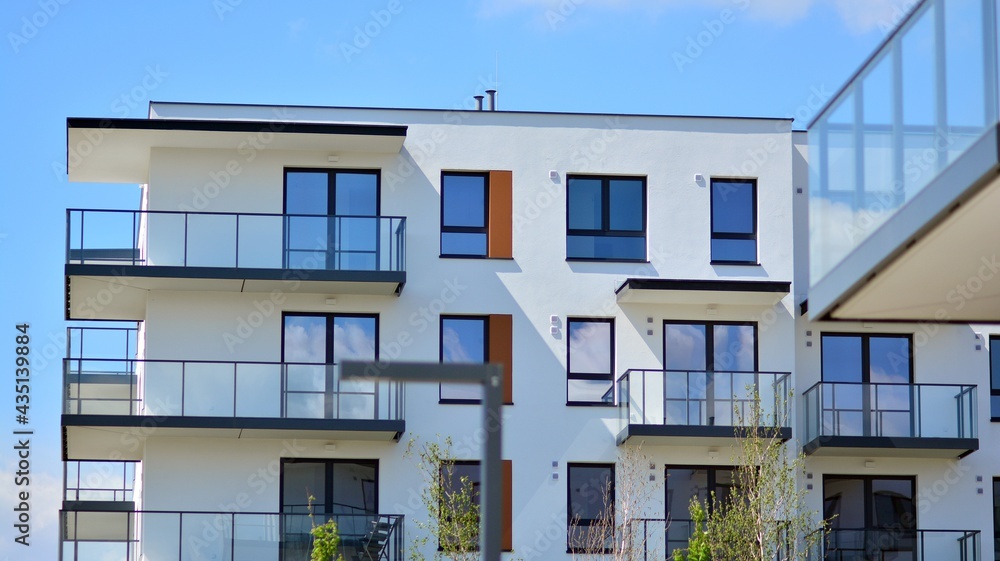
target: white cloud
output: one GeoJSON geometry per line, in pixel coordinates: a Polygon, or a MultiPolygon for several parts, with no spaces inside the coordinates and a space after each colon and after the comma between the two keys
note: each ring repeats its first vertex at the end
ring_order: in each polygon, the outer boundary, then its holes
{"type": "Polygon", "coordinates": [[[877,29],[887,33],[897,26],[909,11],[917,4],[917,0],[831,0],[838,13],[849,29],[858,33],[864,33],[877,29]]]}

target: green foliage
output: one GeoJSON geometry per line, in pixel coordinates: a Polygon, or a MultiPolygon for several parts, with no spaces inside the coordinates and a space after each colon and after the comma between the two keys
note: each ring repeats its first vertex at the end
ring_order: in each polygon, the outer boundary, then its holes
{"type": "Polygon", "coordinates": [[[414,524],[425,533],[413,541],[410,557],[416,561],[423,561],[424,557],[421,551],[425,545],[433,540],[437,540],[438,552],[435,558],[459,561],[476,561],[479,557],[479,536],[480,510],[476,500],[473,483],[465,476],[456,478],[455,469],[457,458],[453,457],[451,438],[445,438],[443,443],[429,442],[418,447],[413,439],[407,447],[406,456],[416,456],[418,472],[422,475],[424,485],[420,497],[427,514],[426,520],[414,520],[414,524]]]}
{"type": "Polygon", "coordinates": [[[674,550],[674,561],[711,561],[711,548],[709,536],[706,530],[706,522],[707,514],[704,507],[697,498],[693,498],[689,506],[689,510],[692,520],[692,525],[693,531],[690,537],[686,556],[681,549],[674,550]]]}
{"type": "Polygon", "coordinates": [[[340,539],[337,526],[334,520],[330,520],[318,526],[315,522],[313,508],[314,496],[310,495],[308,498],[308,507],[311,526],[310,533],[312,537],[312,550],[310,556],[310,561],[343,561],[338,551],[339,547],[340,539]]]}
{"type": "MultiPolygon", "coordinates": [[[[712,515],[706,518],[704,533],[698,533],[689,540],[688,559],[738,559],[742,561],[772,561],[779,557],[787,561],[805,561],[822,533],[815,531],[826,526],[826,521],[815,521],[816,514],[805,508],[806,493],[797,482],[805,470],[804,456],[791,450],[782,440],[780,428],[786,424],[784,403],[779,398],[774,415],[767,415],[762,409],[759,395],[749,386],[750,406],[745,409],[736,408],[734,418],[737,428],[737,443],[734,447],[733,461],[734,467],[733,485],[725,498],[711,497],[712,515]],[[691,557],[695,544],[699,555],[708,557],[691,557]]],[[[704,516],[704,506],[694,500],[689,508],[693,519],[698,511],[704,516]]],[[[684,561],[683,557],[675,556],[675,561],[684,561]]]]}

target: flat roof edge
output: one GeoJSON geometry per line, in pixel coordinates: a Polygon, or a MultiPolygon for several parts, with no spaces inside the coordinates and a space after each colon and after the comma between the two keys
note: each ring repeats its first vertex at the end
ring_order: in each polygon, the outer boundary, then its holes
{"type": "Polygon", "coordinates": [[[176,131],[195,132],[227,132],[250,133],[262,132],[296,134],[331,134],[346,135],[406,137],[407,125],[365,124],[352,124],[259,120],[158,119],[68,117],[67,122],[67,129],[90,129],[94,128],[107,129],[176,131]]]}

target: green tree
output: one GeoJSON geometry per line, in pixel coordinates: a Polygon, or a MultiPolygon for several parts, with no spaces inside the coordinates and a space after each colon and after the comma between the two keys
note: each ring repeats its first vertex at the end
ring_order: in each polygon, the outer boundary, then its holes
{"type": "Polygon", "coordinates": [[[310,533],[312,537],[312,545],[310,557],[310,561],[343,561],[339,553],[340,538],[335,520],[329,520],[322,524],[317,525],[314,517],[313,508],[314,496],[308,495],[308,508],[311,527],[310,533]]]}
{"type": "MultiPolygon", "coordinates": [[[[759,394],[751,388],[746,388],[750,397],[747,406],[735,410],[737,442],[734,446],[733,462],[734,466],[733,486],[726,498],[710,497],[712,512],[705,522],[706,533],[689,542],[688,555],[692,554],[692,544],[697,545],[699,555],[707,542],[713,559],[738,559],[742,561],[806,561],[823,534],[817,531],[826,525],[826,521],[817,521],[817,514],[805,508],[806,491],[797,483],[805,471],[804,455],[791,450],[783,440],[780,428],[787,425],[787,414],[783,396],[778,396],[773,414],[763,411],[759,394]]],[[[708,505],[694,504],[690,505],[693,519],[696,511],[704,512],[708,505]]]]}
{"type": "Polygon", "coordinates": [[[689,506],[689,510],[692,521],[692,534],[689,539],[689,545],[685,555],[684,550],[678,549],[674,549],[673,556],[674,561],[711,561],[711,543],[706,528],[706,522],[707,514],[704,507],[697,498],[692,498],[689,506]]]}
{"type": "Polygon", "coordinates": [[[423,520],[417,519],[413,522],[424,533],[412,542],[410,558],[419,561],[425,560],[422,550],[431,540],[437,540],[438,552],[435,558],[459,561],[474,561],[479,559],[479,535],[480,513],[474,484],[466,476],[456,477],[456,459],[452,452],[452,440],[446,437],[442,443],[428,442],[418,446],[414,439],[409,442],[406,455],[416,457],[418,470],[424,483],[420,498],[428,517],[423,520]]]}

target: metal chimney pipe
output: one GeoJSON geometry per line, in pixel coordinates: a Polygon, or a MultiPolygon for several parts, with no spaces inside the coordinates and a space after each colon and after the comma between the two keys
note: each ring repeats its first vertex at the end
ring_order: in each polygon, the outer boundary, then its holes
{"type": "Polygon", "coordinates": [[[473,97],[476,101],[476,110],[478,111],[482,111],[483,109],[483,104],[484,96],[482,95],[477,95],[473,97]]]}
{"type": "Polygon", "coordinates": [[[496,98],[497,90],[493,89],[488,89],[485,93],[489,96],[488,111],[497,111],[496,104],[496,98]]]}

